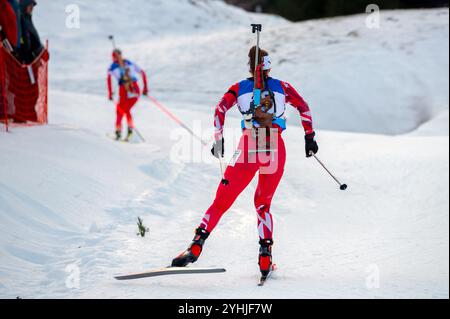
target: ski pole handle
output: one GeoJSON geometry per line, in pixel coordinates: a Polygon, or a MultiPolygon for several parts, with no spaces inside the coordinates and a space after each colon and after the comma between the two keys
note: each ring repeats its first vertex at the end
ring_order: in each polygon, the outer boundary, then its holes
{"type": "Polygon", "coordinates": [[[316,159],[316,160],[325,170],[339,185],[341,190],[345,191],[348,187],[348,185],[346,184],[342,184],[331,172],[317,156],[314,152],[313,153],[311,150],[310,155],[316,159]]]}
{"type": "Polygon", "coordinates": [[[251,24],[252,28],[252,33],[261,32],[262,32],[262,25],[260,24],[251,24]]]}

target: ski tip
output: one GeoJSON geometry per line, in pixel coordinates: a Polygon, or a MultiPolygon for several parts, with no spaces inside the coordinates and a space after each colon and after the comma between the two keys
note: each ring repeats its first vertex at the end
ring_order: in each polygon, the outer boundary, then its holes
{"type": "Polygon", "coordinates": [[[114,279],[119,281],[128,280],[127,276],[123,276],[121,275],[119,276],[114,276],[114,279]]]}
{"type": "Polygon", "coordinates": [[[217,272],[219,273],[223,273],[227,271],[226,270],[225,268],[217,268],[217,272]]]}

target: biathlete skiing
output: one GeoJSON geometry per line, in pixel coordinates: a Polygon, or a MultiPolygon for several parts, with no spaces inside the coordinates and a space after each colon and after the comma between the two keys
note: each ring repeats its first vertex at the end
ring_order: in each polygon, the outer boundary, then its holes
{"type": "Polygon", "coordinates": [[[223,131],[226,113],[236,104],[243,116],[242,125],[243,132],[237,151],[225,171],[222,182],[219,186],[214,201],[205,214],[195,232],[195,237],[187,249],[172,261],[172,267],[184,267],[198,260],[204,247],[205,242],[216,227],[222,217],[229,209],[241,193],[249,184],[257,173],[259,180],[254,199],[254,203],[257,214],[257,225],[260,239],[259,266],[264,281],[273,269],[272,252],[274,227],[271,209],[272,200],[283,175],[286,158],[286,151],[282,133],[286,128],[286,122],[284,115],[286,108],[286,104],[290,104],[299,111],[301,120],[305,133],[305,149],[307,158],[315,155],[318,151],[310,108],[305,101],[289,83],[270,77],[271,67],[271,60],[268,52],[259,48],[259,33],[261,29],[261,25],[253,25],[253,33],[257,32],[258,38],[257,46],[252,47],[248,55],[251,77],[231,86],[216,107],[214,116],[215,134],[215,142],[211,151],[214,156],[222,160],[224,153],[224,144],[223,131]]]}
{"type": "Polygon", "coordinates": [[[110,101],[113,101],[114,96],[112,78],[116,78],[119,89],[118,100],[116,106],[116,112],[115,135],[116,140],[120,140],[122,137],[122,122],[125,115],[128,126],[128,130],[125,141],[129,141],[132,136],[134,128],[134,123],[131,111],[138,101],[141,93],[138,81],[140,75],[143,81],[144,86],[142,92],[143,95],[148,95],[147,77],[145,71],[136,64],[122,57],[122,52],[118,49],[114,49],[112,56],[113,62],[108,71],[107,83],[108,87],[108,96],[110,101]]]}

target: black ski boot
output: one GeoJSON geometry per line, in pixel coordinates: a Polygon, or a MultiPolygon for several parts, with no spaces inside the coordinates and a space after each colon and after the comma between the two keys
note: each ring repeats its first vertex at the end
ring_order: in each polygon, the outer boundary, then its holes
{"type": "Polygon", "coordinates": [[[196,228],[196,234],[191,244],[188,249],[177,257],[172,261],[172,267],[184,267],[191,263],[195,263],[198,259],[202,251],[204,243],[211,233],[202,228],[196,228]]]}
{"type": "Polygon", "coordinates": [[[265,240],[260,240],[260,246],[261,244],[259,255],[259,265],[262,276],[263,277],[267,277],[270,273],[272,270],[272,250],[273,240],[271,239],[263,239],[265,240]]]}
{"type": "Polygon", "coordinates": [[[133,130],[132,128],[128,128],[127,138],[126,136],[125,141],[128,142],[131,140],[133,134],[133,130]]]}
{"type": "Polygon", "coordinates": [[[116,136],[116,141],[119,141],[121,138],[121,130],[116,130],[115,134],[116,136]]]}

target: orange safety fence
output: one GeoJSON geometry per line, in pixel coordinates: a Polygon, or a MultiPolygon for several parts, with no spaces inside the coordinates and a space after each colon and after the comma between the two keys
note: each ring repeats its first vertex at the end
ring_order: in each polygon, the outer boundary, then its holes
{"type": "Polygon", "coordinates": [[[11,122],[15,125],[44,124],[48,124],[48,63],[49,59],[48,46],[48,41],[46,47],[35,61],[29,65],[22,65],[10,52],[0,45],[0,123],[4,123],[7,131],[11,122]]]}

